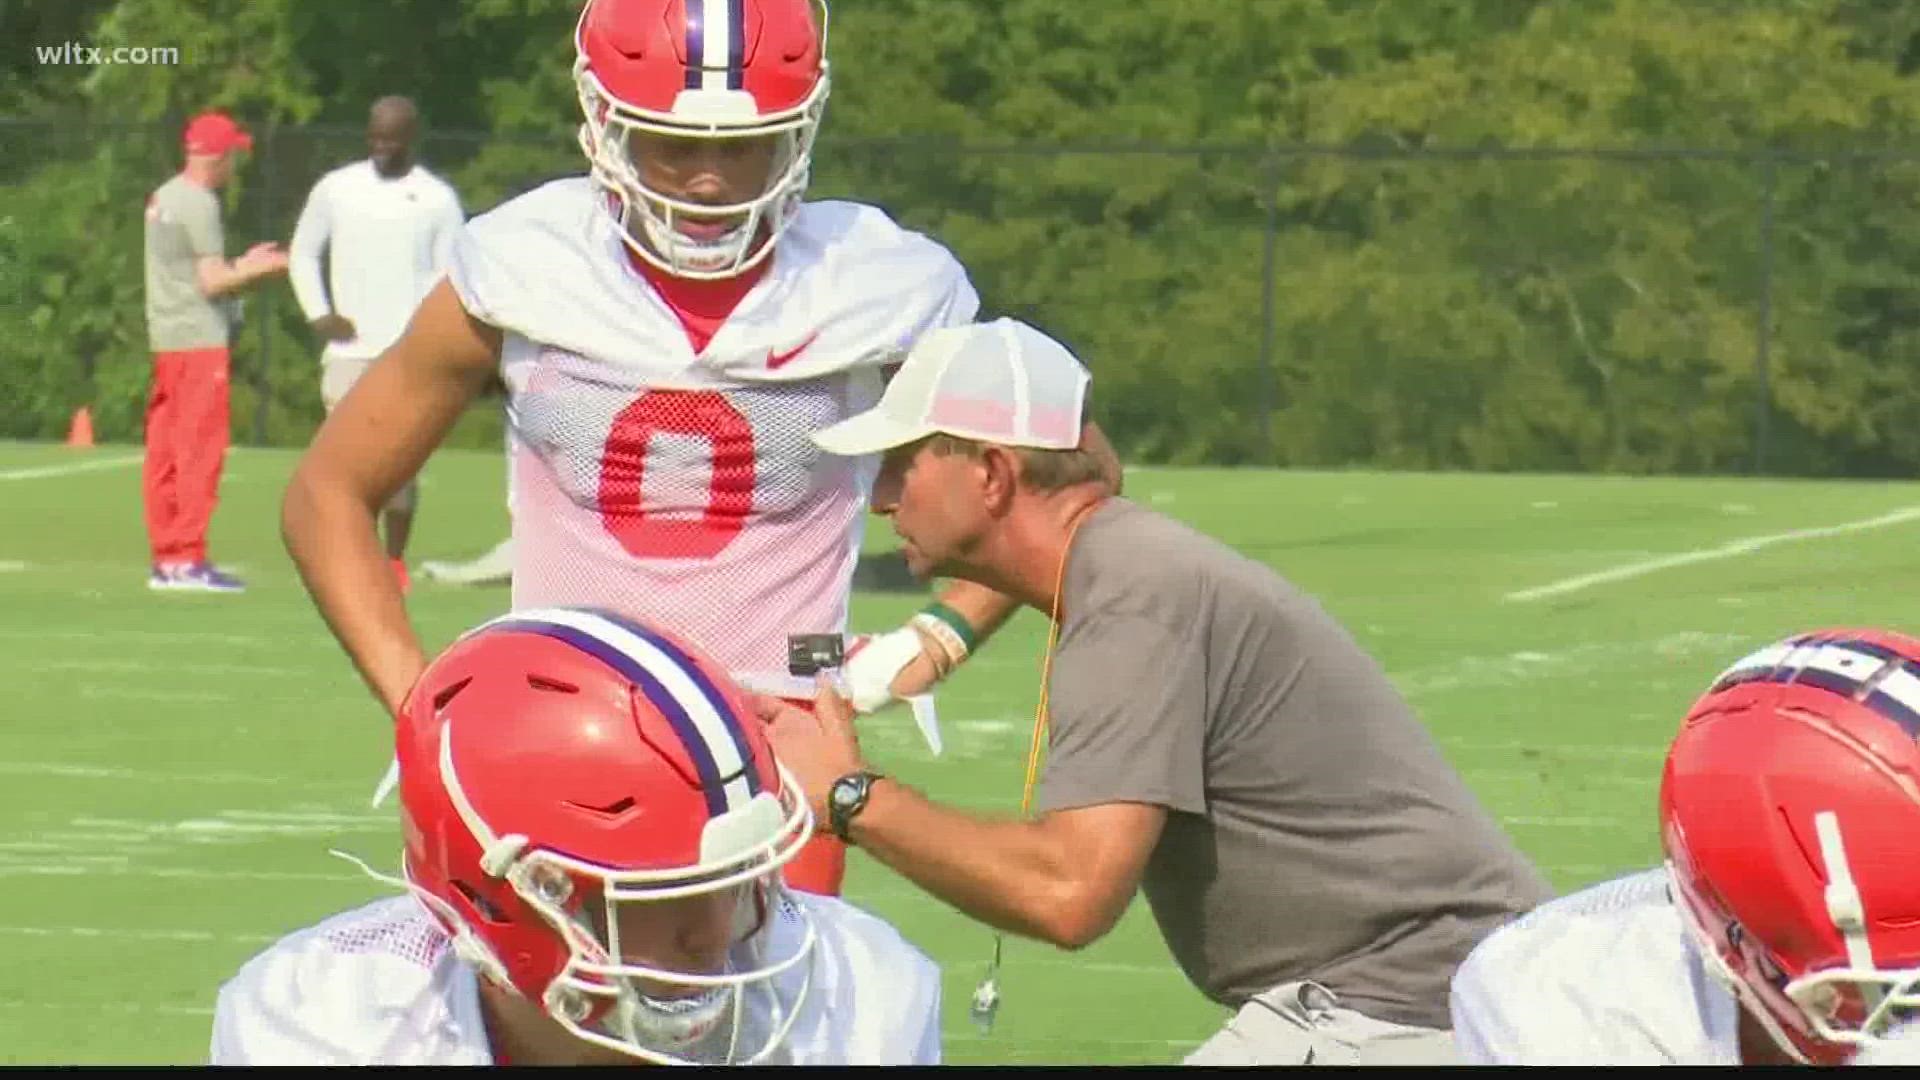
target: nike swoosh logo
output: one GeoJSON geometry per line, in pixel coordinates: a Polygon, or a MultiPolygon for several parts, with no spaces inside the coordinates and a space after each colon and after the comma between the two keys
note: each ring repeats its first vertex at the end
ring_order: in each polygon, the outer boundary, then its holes
{"type": "Polygon", "coordinates": [[[808,348],[819,336],[820,331],[816,330],[792,349],[784,352],[770,350],[768,355],[767,366],[769,370],[777,370],[793,360],[808,348]]]}

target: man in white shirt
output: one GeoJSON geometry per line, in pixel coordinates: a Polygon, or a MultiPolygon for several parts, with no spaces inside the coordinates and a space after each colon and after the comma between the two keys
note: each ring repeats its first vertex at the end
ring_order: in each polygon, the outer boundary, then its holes
{"type": "Polygon", "coordinates": [[[835,898],[789,893],[779,874],[810,836],[814,823],[798,784],[773,756],[747,696],[706,654],[655,627],[586,608],[541,608],[499,617],[464,635],[429,665],[403,706],[396,731],[404,853],[405,895],[377,901],[290,934],[248,961],[218,994],[209,1059],[213,1065],[936,1064],[940,1061],[940,971],[886,922],[835,898]]]}
{"type": "Polygon", "coordinates": [[[1893,1043],[1920,1014],[1920,789],[1920,639],[1876,630],[1834,629],[1796,635],[1733,664],[1693,706],[1669,750],[1660,793],[1659,818],[1666,865],[1555,899],[1484,939],[1453,977],[1451,1011],[1455,1043],[1470,1064],[1762,1065],[1896,1062],[1913,1047],[1893,1043]]]}
{"type": "MultiPolygon", "coordinates": [[[[314,332],[326,343],[323,351],[322,400],[330,413],[376,357],[399,338],[417,305],[443,275],[464,215],[455,189],[413,159],[419,119],[414,104],[406,97],[388,96],[373,103],[367,129],[368,158],[329,172],[313,187],[296,226],[290,253],[290,276],[295,295],[314,332]],[[324,249],[329,263],[326,285],[322,285],[321,258],[324,249]]],[[[385,550],[404,592],[407,580],[404,554],[417,501],[417,483],[410,480],[384,508],[385,550]]]]}

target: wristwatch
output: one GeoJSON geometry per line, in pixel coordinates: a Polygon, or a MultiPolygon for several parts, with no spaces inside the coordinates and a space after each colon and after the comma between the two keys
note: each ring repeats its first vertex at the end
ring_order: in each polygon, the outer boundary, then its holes
{"type": "Polygon", "coordinates": [[[829,831],[843,842],[850,842],[849,827],[853,818],[864,809],[868,802],[873,784],[884,776],[870,771],[859,771],[839,778],[830,787],[827,802],[829,831]]]}

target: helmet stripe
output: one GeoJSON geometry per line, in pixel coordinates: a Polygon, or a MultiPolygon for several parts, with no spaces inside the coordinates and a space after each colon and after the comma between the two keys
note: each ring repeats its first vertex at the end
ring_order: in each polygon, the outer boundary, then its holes
{"type": "Polygon", "coordinates": [[[726,73],[726,88],[731,89],[742,89],[744,80],[744,49],[745,33],[744,0],[726,0],[728,23],[726,73]]]}
{"type": "Polygon", "coordinates": [[[687,41],[687,89],[740,89],[743,84],[744,45],[744,23],[743,0],[685,0],[687,41]]]}
{"type": "Polygon", "coordinates": [[[1714,691],[1753,681],[1816,686],[1843,697],[1857,700],[1897,725],[1909,736],[1920,740],[1920,668],[1894,650],[1868,641],[1811,638],[1789,640],[1763,649],[1729,667],[1714,684],[1714,691]]]}
{"type": "Polygon", "coordinates": [[[737,716],[726,697],[707,675],[696,660],[672,640],[638,623],[610,613],[598,612],[599,617],[646,642],[670,659],[678,670],[683,672],[709,706],[725,736],[733,745],[733,758],[739,761],[741,778],[748,788],[748,795],[758,794],[762,789],[759,777],[751,768],[752,750],[743,730],[743,720],[737,716]]]}
{"type": "Polygon", "coordinates": [[[479,629],[521,630],[561,640],[597,658],[633,682],[652,705],[666,718],[685,748],[699,778],[710,814],[717,816],[745,805],[761,788],[740,723],[723,696],[687,654],[663,638],[633,624],[598,613],[566,609],[537,609],[499,617],[479,629]]]}
{"type": "Polygon", "coordinates": [[[703,85],[702,69],[705,65],[705,14],[706,0],[685,0],[684,9],[686,36],[686,68],[685,89],[700,89],[703,85]]]}

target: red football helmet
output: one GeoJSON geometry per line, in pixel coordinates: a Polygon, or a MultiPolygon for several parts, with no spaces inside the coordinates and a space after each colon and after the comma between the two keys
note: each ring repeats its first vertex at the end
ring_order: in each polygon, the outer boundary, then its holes
{"type": "Polygon", "coordinates": [[[608,194],[626,244],[643,259],[681,278],[711,279],[735,276],[767,257],[797,211],[809,179],[812,148],[829,92],[824,0],[817,19],[810,0],[588,0],[576,29],[575,81],[585,119],[579,137],[595,182],[608,194]],[[778,138],[765,189],[747,201],[721,206],[701,205],[645,185],[629,139],[636,132],[696,139],[778,138]],[[731,223],[722,235],[696,239],[679,226],[686,217],[731,223]]]}
{"type": "Polygon", "coordinates": [[[1835,1065],[1920,1014],[1920,722],[1920,640],[1880,630],[1827,629],[1795,636],[1746,657],[1726,670],[1691,709],[1669,751],[1661,789],[1662,840],[1684,920],[1708,964],[1788,1053],[1803,1061],[1835,1065]]]}
{"type": "Polygon", "coordinates": [[[809,987],[813,926],[780,891],[778,869],[808,840],[813,820],[796,783],[778,766],[745,697],[709,660],[669,635],[604,613],[558,607],[520,612],[492,620],[465,635],[430,664],[409,695],[396,735],[407,881],[482,976],[539,1004],[577,1036],[651,1061],[711,1063],[760,1061],[781,1044],[809,987]],[[667,970],[634,960],[620,933],[666,913],[660,903],[702,896],[717,907],[715,940],[727,955],[712,971],[667,970]]]}

